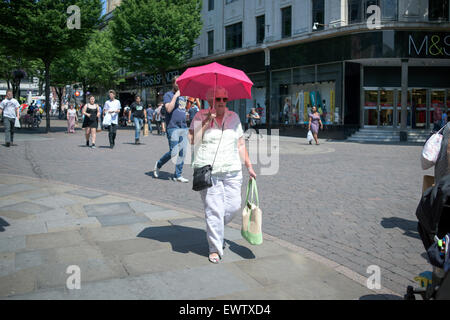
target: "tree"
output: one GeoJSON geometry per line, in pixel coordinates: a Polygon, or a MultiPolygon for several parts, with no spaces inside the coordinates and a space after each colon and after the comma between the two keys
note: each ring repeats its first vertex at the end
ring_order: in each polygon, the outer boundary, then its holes
{"type": "MultiPolygon", "coordinates": [[[[121,65],[126,66],[130,71],[151,73],[157,71],[164,75],[168,69],[180,66],[190,57],[202,27],[201,16],[201,0],[123,0],[120,6],[116,8],[110,26],[113,36],[113,42],[120,51],[121,65]]],[[[163,82],[166,82],[163,75],[163,82]]]]}
{"type": "Polygon", "coordinates": [[[45,70],[46,120],[46,133],[50,130],[49,106],[50,86],[50,66],[55,59],[73,48],[79,48],[85,46],[93,30],[98,27],[101,21],[100,17],[102,9],[101,0],[13,0],[0,0],[0,44],[5,47],[7,52],[14,52],[20,56],[43,60],[45,70]],[[72,5],[76,5],[80,9],[79,16],[74,16],[80,20],[80,28],[69,28],[68,20],[74,17],[73,12],[70,16],[66,10],[72,5]]]}
{"type": "MultiPolygon", "coordinates": [[[[94,32],[86,48],[79,52],[79,58],[78,79],[82,84],[83,88],[83,92],[86,92],[88,87],[93,88],[112,88],[124,80],[118,77],[118,73],[120,68],[118,63],[119,59],[119,53],[116,47],[112,44],[111,33],[107,28],[107,30],[94,32]]],[[[86,93],[83,97],[85,104],[86,102],[86,93]]]]}

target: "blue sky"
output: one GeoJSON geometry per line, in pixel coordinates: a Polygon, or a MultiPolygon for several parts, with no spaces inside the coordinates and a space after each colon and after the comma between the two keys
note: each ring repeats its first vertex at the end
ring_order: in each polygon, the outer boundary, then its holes
{"type": "Polygon", "coordinates": [[[106,0],[102,0],[103,4],[102,16],[103,15],[106,13],[106,0]]]}

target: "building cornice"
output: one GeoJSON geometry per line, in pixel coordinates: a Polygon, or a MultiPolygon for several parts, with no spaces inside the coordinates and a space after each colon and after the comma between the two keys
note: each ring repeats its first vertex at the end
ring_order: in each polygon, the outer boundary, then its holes
{"type": "Polygon", "coordinates": [[[305,33],[293,36],[289,38],[268,42],[249,47],[225,51],[212,55],[190,59],[185,65],[190,66],[209,63],[219,60],[260,52],[263,52],[266,47],[270,50],[327,39],[359,33],[386,31],[405,31],[409,30],[418,31],[428,31],[447,32],[450,28],[450,23],[434,23],[430,22],[424,23],[412,22],[394,22],[390,23],[384,23],[381,28],[372,30],[362,27],[366,25],[362,23],[339,27],[332,27],[324,30],[305,33]]]}

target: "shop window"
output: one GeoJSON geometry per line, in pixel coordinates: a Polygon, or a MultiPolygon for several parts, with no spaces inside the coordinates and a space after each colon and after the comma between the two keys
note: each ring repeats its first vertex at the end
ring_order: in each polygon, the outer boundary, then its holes
{"type": "Polygon", "coordinates": [[[210,55],[214,53],[214,31],[210,31],[207,33],[208,41],[208,55],[210,55]]]}
{"type": "Polygon", "coordinates": [[[230,50],[243,47],[242,46],[242,22],[241,22],[226,27],[226,50],[230,50]]]}
{"type": "Polygon", "coordinates": [[[265,36],[265,17],[263,14],[262,16],[256,17],[256,43],[263,43],[265,36]]]}
{"type": "Polygon", "coordinates": [[[214,1],[216,0],[208,0],[208,11],[210,11],[214,10],[214,1]]]}
{"type": "Polygon", "coordinates": [[[432,21],[448,21],[449,17],[449,0],[429,0],[429,6],[428,10],[429,14],[429,20],[432,21]]]}
{"type": "Polygon", "coordinates": [[[281,9],[282,21],[282,38],[290,37],[292,33],[292,7],[288,6],[290,7],[288,7],[281,9]]]}
{"type": "Polygon", "coordinates": [[[361,22],[362,5],[362,1],[358,0],[349,0],[348,3],[348,19],[350,24],[352,23],[356,23],[361,22]]]}
{"type": "Polygon", "coordinates": [[[397,20],[398,18],[398,0],[381,0],[381,5],[380,3],[381,9],[381,19],[384,20],[397,20]]]}
{"type": "Polygon", "coordinates": [[[317,29],[315,30],[322,30],[324,26],[324,0],[313,0],[312,3],[312,16],[313,24],[317,23],[316,27],[317,29]]]}

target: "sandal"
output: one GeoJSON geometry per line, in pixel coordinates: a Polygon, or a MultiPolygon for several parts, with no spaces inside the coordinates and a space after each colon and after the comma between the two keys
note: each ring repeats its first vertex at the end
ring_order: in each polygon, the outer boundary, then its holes
{"type": "Polygon", "coordinates": [[[216,252],[217,256],[218,257],[211,257],[211,253],[208,258],[208,259],[211,263],[218,264],[220,259],[221,259],[220,254],[219,256],[216,252]]]}

